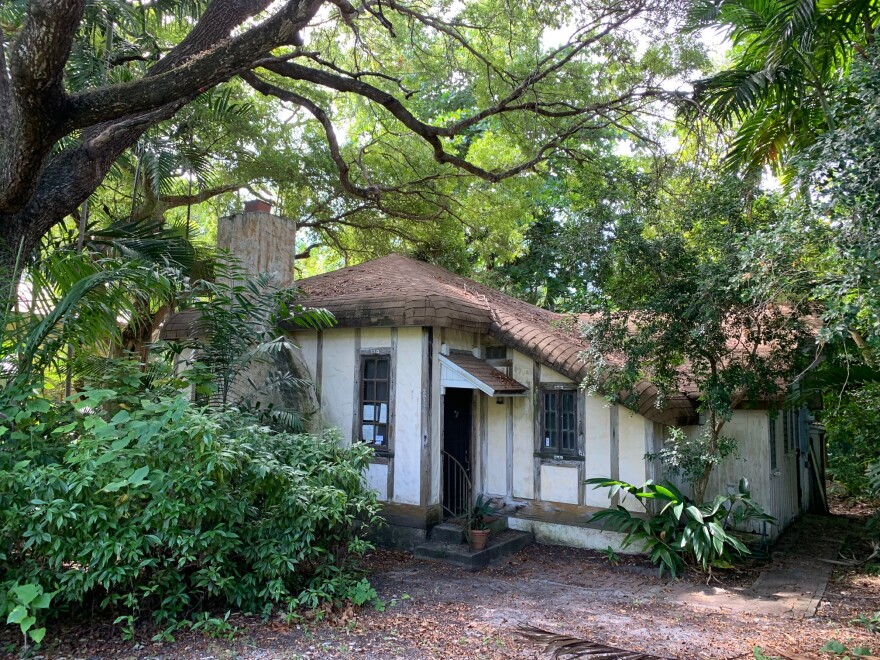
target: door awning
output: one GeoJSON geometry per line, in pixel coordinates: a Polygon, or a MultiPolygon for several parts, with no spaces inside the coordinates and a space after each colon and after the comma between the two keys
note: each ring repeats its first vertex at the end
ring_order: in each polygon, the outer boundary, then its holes
{"type": "Polygon", "coordinates": [[[447,355],[440,355],[441,371],[441,387],[477,389],[492,397],[525,396],[528,388],[487,362],[475,357],[470,352],[451,352],[447,355]]]}

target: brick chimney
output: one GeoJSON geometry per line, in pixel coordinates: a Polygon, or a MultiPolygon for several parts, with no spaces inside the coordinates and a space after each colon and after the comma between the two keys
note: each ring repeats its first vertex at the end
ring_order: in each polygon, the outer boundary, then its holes
{"type": "Polygon", "coordinates": [[[217,248],[222,251],[227,251],[236,257],[247,271],[253,274],[262,273],[272,273],[278,286],[287,286],[293,283],[296,226],[294,221],[272,214],[270,204],[261,200],[249,200],[245,204],[243,213],[223,217],[218,220],[217,235],[217,248]]]}

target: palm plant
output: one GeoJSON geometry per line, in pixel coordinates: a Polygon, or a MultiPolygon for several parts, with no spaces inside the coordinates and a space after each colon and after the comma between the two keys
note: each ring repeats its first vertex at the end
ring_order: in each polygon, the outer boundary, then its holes
{"type": "Polygon", "coordinates": [[[187,305],[192,311],[189,337],[181,342],[169,345],[168,349],[173,356],[179,356],[188,348],[192,353],[195,379],[209,386],[200,389],[206,403],[222,408],[232,405],[252,409],[284,427],[301,428],[303,412],[292,406],[273,407],[261,410],[257,400],[270,391],[283,390],[300,390],[311,385],[300,373],[301,369],[295,363],[295,345],[284,335],[283,328],[301,328],[320,329],[332,325],[335,319],[327,310],[308,308],[293,301],[296,289],[277,286],[270,274],[251,275],[232,257],[223,257],[215,263],[215,280],[200,280],[193,283],[187,305]],[[252,369],[255,363],[264,365],[265,369],[252,369]],[[261,380],[255,380],[255,371],[261,380]]]}
{"type": "Polygon", "coordinates": [[[136,319],[142,310],[139,302],[146,298],[159,296],[170,297],[176,288],[176,270],[143,262],[110,258],[96,259],[91,255],[69,251],[54,254],[41,261],[28,271],[29,294],[21,298],[28,304],[24,307],[9,307],[4,313],[1,341],[4,355],[3,368],[5,386],[43,387],[46,380],[71,368],[65,347],[71,343],[91,354],[108,354],[121,335],[122,327],[120,319],[136,319]]]}
{"type": "Polygon", "coordinates": [[[692,29],[719,28],[728,32],[732,42],[732,64],[725,70],[696,82],[694,86],[695,105],[687,111],[693,115],[695,109],[724,124],[737,126],[727,158],[728,166],[755,171],[767,163],[783,168],[791,155],[802,151],[813,143],[817,135],[835,127],[834,117],[828,91],[849,69],[854,57],[874,40],[873,30],[880,20],[880,6],[870,0],[843,0],[839,2],[808,0],[694,0],[689,11],[692,29]]]}

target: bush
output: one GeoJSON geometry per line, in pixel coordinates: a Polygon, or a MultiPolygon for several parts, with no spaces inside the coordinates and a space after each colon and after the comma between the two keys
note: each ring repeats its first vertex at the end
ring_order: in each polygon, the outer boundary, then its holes
{"type": "Polygon", "coordinates": [[[719,496],[711,503],[697,505],[685,496],[671,483],[656,484],[650,481],[641,486],[635,486],[626,482],[595,477],[584,482],[597,488],[609,488],[609,498],[620,492],[631,495],[649,512],[646,502],[656,502],[662,506],[658,513],[645,517],[634,515],[622,506],[600,511],[592,516],[591,521],[603,521],[617,531],[625,533],[623,548],[636,543],[645,549],[654,564],[659,566],[661,575],[666,569],[674,578],[690,564],[711,572],[711,568],[728,568],[737,560],[749,554],[748,548],[730,532],[751,519],[776,523],[775,519],[764,512],[759,505],[751,500],[747,481],[741,478],[737,493],[726,496],[719,496]]]}
{"type": "Polygon", "coordinates": [[[870,384],[861,387],[848,390],[841,395],[835,393],[827,395],[822,418],[826,428],[829,463],[829,473],[833,480],[843,484],[850,495],[861,496],[873,492],[880,493],[880,469],[876,474],[877,484],[872,484],[871,464],[877,461],[880,456],[880,384],[870,384]]]}
{"type": "Polygon", "coordinates": [[[0,406],[0,594],[24,584],[34,584],[53,596],[53,610],[89,602],[120,613],[129,624],[142,613],[152,611],[157,622],[174,621],[214,604],[266,614],[277,606],[343,598],[363,586],[352,571],[352,560],[370,547],[357,533],[362,524],[373,524],[378,509],[374,494],[366,490],[361,476],[371,453],[365,446],[340,447],[336,433],[328,432],[320,436],[275,432],[234,409],[220,412],[196,408],[182,395],[142,390],[137,382],[115,389],[88,389],[69,402],[54,403],[26,392],[7,393],[0,406]]]}

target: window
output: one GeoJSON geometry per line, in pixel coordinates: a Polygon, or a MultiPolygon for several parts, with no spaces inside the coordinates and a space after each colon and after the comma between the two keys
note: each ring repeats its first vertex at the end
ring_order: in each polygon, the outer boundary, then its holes
{"type": "Polygon", "coordinates": [[[796,452],[798,440],[798,415],[796,411],[783,411],[783,429],[784,451],[788,453],[796,452]]]}
{"type": "Polygon", "coordinates": [[[540,452],[572,456],[577,454],[576,391],[572,390],[544,390],[543,395],[543,438],[540,452]]]}
{"type": "Polygon", "coordinates": [[[770,462],[770,468],[771,474],[776,472],[778,469],[777,442],[776,435],[776,418],[772,415],[768,415],[769,421],[769,440],[770,462]]]}
{"type": "Polygon", "coordinates": [[[485,348],[485,360],[505,360],[507,357],[507,348],[504,346],[489,346],[485,348]]]}
{"type": "Polygon", "coordinates": [[[388,443],[390,394],[390,356],[363,356],[361,365],[360,440],[378,447],[387,447],[388,443]]]}

